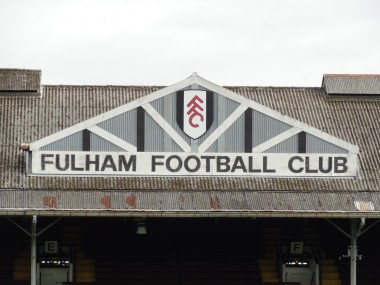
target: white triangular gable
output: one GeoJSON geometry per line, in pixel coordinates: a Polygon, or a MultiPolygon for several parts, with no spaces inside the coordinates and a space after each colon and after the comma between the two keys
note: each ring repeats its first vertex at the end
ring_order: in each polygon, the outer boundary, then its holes
{"type": "Polygon", "coordinates": [[[358,173],[357,159],[358,147],[319,130],[295,119],[291,118],[193,74],[184,80],[80,123],[30,144],[32,155],[32,175],[119,175],[198,176],[212,175],[290,177],[332,177],[356,177],[358,173]],[[225,106],[212,114],[218,118],[200,139],[193,139],[186,135],[173,119],[178,103],[175,93],[190,89],[202,94],[207,91],[212,96],[211,103],[217,96],[218,104],[225,106]],[[151,137],[146,139],[144,126],[144,148],[146,141],[151,147],[139,151],[138,136],[138,114],[143,111],[143,121],[148,120],[149,128],[154,130],[147,134],[151,137]],[[293,149],[297,142],[298,134],[302,135],[318,147],[327,151],[312,151],[308,154],[304,151],[293,149]],[[265,132],[253,145],[252,138],[247,129],[253,133],[256,128],[265,128],[267,123],[277,126],[275,131],[265,132]],[[80,141],[85,134],[93,138],[97,145],[89,150],[80,149],[80,141]],[[114,125],[129,122],[126,129],[116,134],[112,132],[114,125]],[[159,137],[163,141],[159,142],[163,147],[172,146],[167,150],[159,149],[155,140],[159,137]],[[224,151],[234,144],[241,148],[231,151],[224,151]],[[255,116],[264,122],[257,125],[251,116],[255,116]],[[165,113],[165,106],[170,114],[170,121],[165,113]],[[249,122],[253,126],[246,127],[243,122],[249,122]],[[248,144],[241,135],[247,137],[248,144]],[[167,168],[160,172],[157,168],[167,168]],[[72,144],[76,147],[67,150],[72,144]],[[71,167],[71,171],[64,172],[71,167]],[[244,141],[244,150],[241,149],[244,141]],[[158,132],[159,136],[153,136],[158,132]]]}
{"type": "Polygon", "coordinates": [[[198,85],[208,90],[212,91],[233,101],[239,103],[239,107],[230,115],[226,121],[222,124],[197,148],[200,153],[205,152],[220,136],[227,129],[249,108],[250,108],[292,126],[292,128],[253,148],[252,153],[261,153],[297,134],[302,131],[345,149],[349,153],[354,154],[358,154],[358,147],[297,120],[284,115],[276,111],[233,92],[204,79],[195,74],[180,82],[159,90],[148,95],[104,113],[46,137],[30,144],[30,151],[37,150],[44,146],[86,129],[108,140],[112,143],[125,150],[132,152],[136,151],[136,147],[95,125],[141,106],[170,136],[182,149],[185,152],[191,152],[191,147],[153,107],[150,103],[167,95],[192,85],[198,85]]]}

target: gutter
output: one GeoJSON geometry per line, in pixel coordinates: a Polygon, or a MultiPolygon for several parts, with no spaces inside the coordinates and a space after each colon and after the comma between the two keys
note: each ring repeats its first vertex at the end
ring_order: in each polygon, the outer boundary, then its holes
{"type": "Polygon", "coordinates": [[[131,217],[180,218],[205,218],[210,217],[215,218],[219,217],[228,218],[351,218],[361,218],[376,219],[380,218],[380,212],[299,212],[277,211],[270,212],[268,211],[189,211],[149,211],[139,210],[130,211],[88,210],[60,210],[22,209],[18,210],[14,209],[6,210],[0,210],[0,216],[31,216],[35,215],[39,216],[62,217],[131,217]]]}

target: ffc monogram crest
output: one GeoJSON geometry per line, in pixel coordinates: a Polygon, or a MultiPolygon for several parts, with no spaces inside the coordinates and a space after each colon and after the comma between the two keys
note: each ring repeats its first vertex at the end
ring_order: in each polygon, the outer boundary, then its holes
{"type": "Polygon", "coordinates": [[[203,135],[209,128],[211,126],[213,119],[213,93],[202,90],[188,90],[177,92],[177,122],[180,127],[187,135],[193,139],[196,139],[203,135]]]}

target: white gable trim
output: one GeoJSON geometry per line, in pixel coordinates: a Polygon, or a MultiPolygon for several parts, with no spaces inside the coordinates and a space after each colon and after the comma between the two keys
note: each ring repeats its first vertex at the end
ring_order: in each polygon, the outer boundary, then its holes
{"type": "MultiPolygon", "coordinates": [[[[238,94],[225,88],[208,81],[201,77],[197,76],[196,75],[197,82],[195,83],[207,89],[225,97],[233,101],[243,104],[249,104],[253,101],[238,94]]],[[[258,106],[263,106],[255,102],[254,103],[260,105],[258,106]]]]}
{"type": "Polygon", "coordinates": [[[253,101],[250,101],[249,106],[253,109],[271,117],[278,120],[297,128],[310,134],[320,138],[328,142],[338,146],[346,150],[350,153],[355,154],[359,154],[359,147],[331,135],[302,122],[288,116],[282,114],[274,110],[253,101]]]}
{"type": "Polygon", "coordinates": [[[105,130],[94,125],[94,126],[89,127],[88,130],[89,130],[95,134],[103,138],[107,138],[106,140],[115,145],[129,152],[136,152],[137,150],[138,149],[134,146],[116,136],[106,131],[105,130]]]}
{"type": "Polygon", "coordinates": [[[345,141],[331,135],[320,130],[303,123],[296,121],[297,123],[294,124],[295,127],[299,127],[300,128],[307,133],[315,136],[325,141],[335,145],[344,149],[348,151],[348,153],[353,154],[358,154],[359,152],[359,147],[355,145],[353,145],[345,141]]]}
{"type": "Polygon", "coordinates": [[[252,153],[261,153],[282,142],[299,133],[302,131],[301,129],[294,127],[276,136],[269,140],[268,140],[261,144],[257,146],[252,149],[252,153]]]}
{"type": "Polygon", "coordinates": [[[146,111],[162,128],[165,132],[167,132],[170,137],[181,147],[184,152],[190,153],[191,151],[191,147],[172,127],[150,104],[149,103],[141,106],[146,110],[146,111]]]}
{"type": "Polygon", "coordinates": [[[224,131],[228,129],[237,118],[249,107],[262,113],[292,126],[320,138],[340,147],[347,150],[349,153],[356,154],[360,152],[358,147],[319,130],[299,121],[284,115],[276,111],[242,96],[225,88],[208,81],[194,74],[193,75],[177,83],[159,90],[148,95],[99,115],[41,139],[30,144],[30,150],[37,150],[43,146],[64,138],[72,134],[91,127],[116,116],[129,111],[138,107],[143,106],[146,111],[149,112],[154,119],[161,124],[165,124],[165,130],[177,143],[185,152],[189,152],[189,146],[161,116],[151,106],[147,104],[162,97],[195,84],[203,87],[218,94],[241,104],[238,108],[211,136],[207,138],[199,148],[200,153],[206,151],[224,131]]]}
{"type": "Polygon", "coordinates": [[[32,151],[34,150],[38,150],[42,147],[49,144],[64,138],[68,136],[83,130],[84,129],[86,129],[85,121],[70,127],[58,132],[43,138],[30,144],[30,148],[28,148],[32,151]]]}
{"type": "Polygon", "coordinates": [[[221,124],[200,146],[199,145],[198,151],[201,153],[205,152],[234,122],[245,112],[248,107],[247,104],[242,104],[221,124]]]}
{"type": "Polygon", "coordinates": [[[127,104],[116,108],[110,111],[77,124],[58,132],[41,139],[35,142],[30,145],[30,150],[37,150],[41,147],[51,143],[57,141],[77,132],[87,129],[104,121],[112,118],[125,112],[127,112],[140,106],[140,104],[136,101],[127,104]]]}
{"type": "Polygon", "coordinates": [[[164,96],[182,89],[187,87],[193,84],[197,84],[195,81],[198,76],[194,75],[184,80],[177,83],[154,92],[146,96],[133,101],[121,106],[115,108],[109,111],[97,116],[77,124],[58,132],[43,138],[37,141],[30,144],[30,150],[37,150],[41,147],[61,139],[75,133],[97,124],[131,110],[158,99],[164,96]]]}

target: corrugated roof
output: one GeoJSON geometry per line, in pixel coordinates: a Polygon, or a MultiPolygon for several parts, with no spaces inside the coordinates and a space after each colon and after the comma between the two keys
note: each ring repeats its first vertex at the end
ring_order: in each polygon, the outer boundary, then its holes
{"type": "Polygon", "coordinates": [[[370,75],[334,74],[328,74],[323,76],[323,81],[322,86],[325,88],[327,93],[331,95],[380,95],[380,75],[376,74],[370,75]]]}
{"type": "Polygon", "coordinates": [[[17,69],[0,69],[0,92],[9,91],[7,92],[22,91],[37,92],[40,90],[41,80],[41,70],[17,69]]]}
{"type": "Polygon", "coordinates": [[[283,217],[287,216],[322,217],[363,217],[380,218],[380,197],[375,193],[363,192],[340,194],[342,193],[324,192],[313,193],[309,192],[302,192],[290,194],[286,192],[270,191],[156,191],[104,190],[82,191],[68,190],[64,192],[57,190],[35,190],[25,191],[21,196],[18,190],[1,190],[0,195],[0,213],[13,214],[19,212],[26,212],[30,214],[47,215],[82,215],[159,216],[264,216],[283,217]]]}
{"type": "Polygon", "coordinates": [[[358,211],[351,207],[346,207],[344,202],[347,197],[354,201],[363,199],[374,202],[374,211],[367,211],[372,214],[380,211],[377,198],[380,193],[380,101],[354,100],[326,100],[325,88],[228,87],[230,90],[346,141],[359,146],[360,150],[359,158],[362,170],[362,179],[323,179],[229,178],[225,177],[203,178],[103,177],[30,177],[26,175],[24,167],[24,156],[18,148],[20,144],[32,142],[153,92],[161,88],[152,86],[43,86],[43,98],[23,96],[0,96],[0,180],[1,210],[14,213],[14,208],[17,204],[24,213],[31,211],[30,205],[42,205],[40,209],[35,207],[34,211],[48,211],[44,214],[55,214],[59,210],[80,214],[79,207],[83,210],[99,211],[99,201],[108,206],[107,194],[114,201],[107,210],[125,214],[152,211],[158,214],[166,212],[172,213],[206,211],[216,212],[226,215],[236,213],[277,213],[301,215],[314,212],[345,213],[358,211]],[[140,204],[127,197],[128,193],[137,197],[142,197],[140,204]],[[130,209],[125,199],[130,199],[130,204],[136,203],[136,208],[130,209]],[[57,205],[50,209],[43,207],[44,203],[57,205]],[[323,208],[319,207],[318,197],[323,197],[321,201],[323,208]]]}

